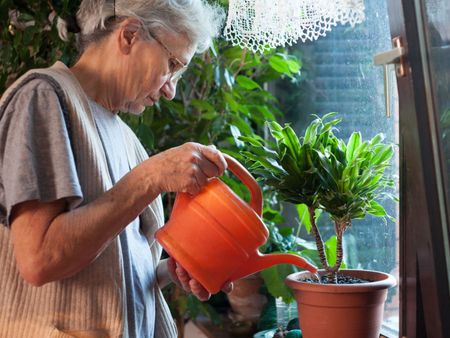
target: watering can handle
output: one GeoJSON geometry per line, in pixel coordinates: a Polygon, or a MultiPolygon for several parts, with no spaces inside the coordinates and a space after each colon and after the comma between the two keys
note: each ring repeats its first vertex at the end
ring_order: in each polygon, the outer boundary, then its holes
{"type": "Polygon", "coordinates": [[[251,195],[249,204],[258,216],[262,216],[262,211],[263,201],[262,192],[258,184],[254,178],[242,164],[232,157],[226,154],[223,154],[226,161],[228,165],[228,169],[247,187],[251,195]]]}

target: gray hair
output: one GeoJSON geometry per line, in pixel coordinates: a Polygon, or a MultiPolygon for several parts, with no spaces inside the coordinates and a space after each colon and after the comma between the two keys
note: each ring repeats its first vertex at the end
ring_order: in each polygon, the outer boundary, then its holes
{"type": "MultiPolygon", "coordinates": [[[[210,46],[213,38],[218,36],[224,20],[224,10],[218,5],[212,5],[203,0],[83,0],[76,15],[76,20],[80,30],[77,36],[78,50],[83,51],[89,44],[98,42],[111,33],[123,19],[130,17],[138,19],[145,29],[152,31],[161,30],[185,35],[193,45],[197,47],[197,52],[203,52],[210,46]]],[[[68,41],[68,21],[58,18],[57,26],[60,37],[64,40],[68,41]]]]}

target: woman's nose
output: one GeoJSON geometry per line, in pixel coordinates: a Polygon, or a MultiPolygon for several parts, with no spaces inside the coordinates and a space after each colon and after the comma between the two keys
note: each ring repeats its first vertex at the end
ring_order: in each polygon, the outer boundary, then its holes
{"type": "Polygon", "coordinates": [[[169,79],[164,83],[164,84],[161,89],[162,94],[167,100],[171,100],[175,97],[176,93],[176,89],[177,81],[173,81],[169,79]]]}

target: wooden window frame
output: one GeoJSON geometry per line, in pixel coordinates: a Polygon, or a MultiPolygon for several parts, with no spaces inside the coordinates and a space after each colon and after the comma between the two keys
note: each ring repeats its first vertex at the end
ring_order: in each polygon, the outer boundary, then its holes
{"type": "Polygon", "coordinates": [[[409,67],[408,76],[398,79],[400,122],[400,295],[400,336],[410,338],[447,338],[450,333],[450,284],[448,260],[449,216],[449,199],[445,187],[448,183],[444,168],[442,147],[439,138],[439,116],[432,84],[430,64],[428,58],[427,48],[429,37],[424,24],[424,0],[397,0],[388,2],[392,37],[399,36],[405,41],[408,53],[407,60],[409,67]]]}

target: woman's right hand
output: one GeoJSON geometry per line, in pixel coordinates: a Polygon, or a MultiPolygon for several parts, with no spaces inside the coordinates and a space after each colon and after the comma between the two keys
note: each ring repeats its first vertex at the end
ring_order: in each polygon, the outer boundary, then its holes
{"type": "MultiPolygon", "coordinates": [[[[200,282],[191,277],[189,273],[171,257],[168,257],[166,264],[166,268],[168,272],[170,278],[172,282],[173,282],[185,291],[185,292],[194,294],[200,301],[204,301],[208,300],[211,296],[207,289],[202,286],[200,282]]],[[[226,282],[222,288],[221,291],[228,293],[233,290],[233,282],[226,282]]]]}
{"type": "Polygon", "coordinates": [[[152,183],[156,184],[160,192],[186,192],[190,194],[195,194],[199,192],[208,181],[209,178],[221,176],[228,166],[222,153],[216,149],[214,145],[207,146],[196,143],[190,142],[177,147],[172,148],[151,157],[147,162],[152,175],[155,178],[152,183]]]}

